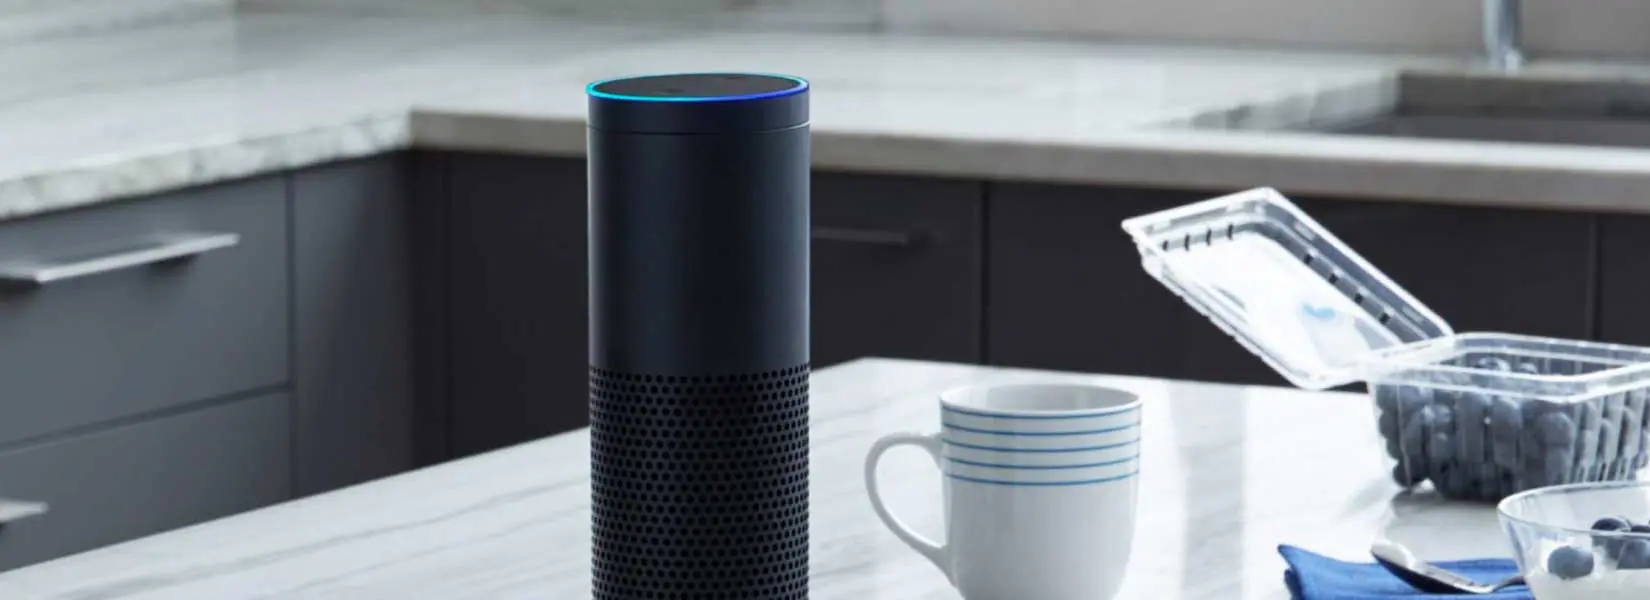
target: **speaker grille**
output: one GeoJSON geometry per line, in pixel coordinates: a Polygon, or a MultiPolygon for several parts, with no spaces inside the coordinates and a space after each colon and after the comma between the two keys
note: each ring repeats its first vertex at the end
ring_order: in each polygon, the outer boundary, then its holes
{"type": "Polygon", "coordinates": [[[593,515],[593,590],[595,599],[804,599],[808,597],[808,455],[809,441],[808,364],[782,370],[713,376],[673,376],[627,373],[592,368],[590,397],[593,515]]]}

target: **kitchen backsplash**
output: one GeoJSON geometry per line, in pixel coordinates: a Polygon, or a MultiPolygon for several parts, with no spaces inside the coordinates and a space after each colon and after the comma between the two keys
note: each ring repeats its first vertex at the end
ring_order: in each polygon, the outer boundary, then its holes
{"type": "Polygon", "coordinates": [[[181,19],[191,19],[213,14],[226,14],[233,9],[234,0],[0,0],[0,41],[9,41],[89,34],[181,19]]]}
{"type": "MultiPolygon", "coordinates": [[[[1426,51],[1479,51],[1482,46],[1482,0],[881,0],[880,23],[891,29],[1016,32],[1092,35],[1238,43],[1256,43],[1426,51]]],[[[1650,2],[1639,0],[1523,0],[1526,43],[1531,52],[1557,54],[1650,55],[1650,2]]]]}
{"type": "Polygon", "coordinates": [[[369,13],[535,12],[547,14],[599,18],[680,19],[699,19],[730,24],[767,24],[807,27],[841,27],[864,28],[874,26],[879,12],[878,0],[239,0],[244,9],[260,11],[324,10],[369,13]]]}
{"type": "MultiPolygon", "coordinates": [[[[1096,36],[1240,44],[1289,45],[1410,51],[1475,52],[1481,48],[1481,0],[789,0],[241,0],[245,4],[262,7],[435,7],[442,10],[525,9],[602,16],[704,16],[736,23],[752,20],[795,25],[861,26],[896,31],[928,31],[1096,36]]],[[[1525,7],[1527,46],[1533,53],[1650,56],[1650,3],[1643,0],[1522,0],[1525,7]]]]}

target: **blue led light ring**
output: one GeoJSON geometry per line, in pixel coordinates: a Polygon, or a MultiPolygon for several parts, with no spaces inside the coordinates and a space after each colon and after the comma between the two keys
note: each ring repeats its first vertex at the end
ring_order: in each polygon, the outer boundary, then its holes
{"type": "Polygon", "coordinates": [[[630,79],[635,77],[621,77],[598,81],[587,85],[586,92],[591,97],[609,100],[640,102],[664,102],[687,103],[721,102],[742,101],[780,97],[801,93],[809,89],[809,83],[805,80],[794,76],[757,73],[681,73],[661,76],[742,75],[769,77],[788,80],[797,83],[795,87],[768,92],[730,96],[686,96],[682,97],[642,96],[609,93],[597,90],[598,86],[615,81],[630,79]]]}

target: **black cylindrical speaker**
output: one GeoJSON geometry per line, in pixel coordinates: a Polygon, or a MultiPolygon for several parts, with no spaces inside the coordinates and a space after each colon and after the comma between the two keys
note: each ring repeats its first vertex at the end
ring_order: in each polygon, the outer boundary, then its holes
{"type": "Polygon", "coordinates": [[[593,592],[596,599],[799,599],[808,597],[809,521],[809,144],[807,83],[797,78],[756,74],[711,73],[636,77],[593,83],[588,92],[591,482],[593,514],[593,592]]]}

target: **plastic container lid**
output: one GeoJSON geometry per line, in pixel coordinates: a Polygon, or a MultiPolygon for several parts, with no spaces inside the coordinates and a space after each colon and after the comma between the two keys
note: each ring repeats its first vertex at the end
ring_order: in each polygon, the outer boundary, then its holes
{"type": "Polygon", "coordinates": [[[1248,348],[1296,386],[1309,389],[1325,389],[1367,379],[1369,366],[1378,350],[1453,334],[1448,324],[1272,188],[1259,188],[1125,220],[1122,225],[1138,245],[1144,269],[1248,348]]]}

